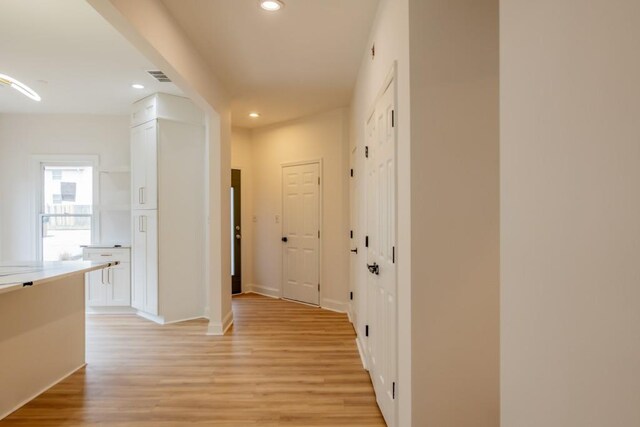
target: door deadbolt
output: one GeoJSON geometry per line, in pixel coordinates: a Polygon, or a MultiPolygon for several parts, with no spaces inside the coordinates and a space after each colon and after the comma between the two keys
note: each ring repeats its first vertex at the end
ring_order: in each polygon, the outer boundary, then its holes
{"type": "Polygon", "coordinates": [[[367,267],[369,271],[373,274],[379,275],[379,266],[378,264],[374,262],[372,265],[367,264],[367,267]]]}

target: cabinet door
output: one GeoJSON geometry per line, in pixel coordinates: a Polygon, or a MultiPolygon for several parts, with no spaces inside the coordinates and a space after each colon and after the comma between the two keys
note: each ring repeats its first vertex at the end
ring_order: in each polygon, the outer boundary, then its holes
{"type": "Polygon", "coordinates": [[[146,236],[146,288],[145,311],[158,316],[159,308],[159,295],[158,268],[158,220],[157,211],[147,211],[144,217],[144,228],[146,236]]]}
{"type": "Polygon", "coordinates": [[[141,310],[145,310],[146,289],[147,275],[147,242],[146,233],[143,231],[144,211],[139,211],[133,213],[132,220],[132,259],[131,268],[132,272],[131,295],[132,300],[131,305],[135,308],[141,310]]]}
{"type": "Polygon", "coordinates": [[[146,163],[145,173],[146,175],[145,179],[146,185],[144,190],[142,193],[143,209],[158,209],[158,169],[157,165],[158,157],[158,143],[157,120],[155,120],[145,127],[145,152],[144,152],[146,163]]]}
{"type": "Polygon", "coordinates": [[[106,305],[106,277],[107,273],[103,270],[97,270],[88,273],[85,278],[86,288],[86,298],[88,306],[102,306],[106,305]]]}
{"type": "Polygon", "coordinates": [[[107,304],[111,306],[129,306],[131,298],[130,279],[130,268],[129,264],[122,264],[108,269],[108,285],[106,286],[107,292],[107,304]]]}
{"type": "Polygon", "coordinates": [[[131,134],[131,179],[132,209],[157,209],[157,122],[156,120],[140,125],[132,129],[131,134]]]}

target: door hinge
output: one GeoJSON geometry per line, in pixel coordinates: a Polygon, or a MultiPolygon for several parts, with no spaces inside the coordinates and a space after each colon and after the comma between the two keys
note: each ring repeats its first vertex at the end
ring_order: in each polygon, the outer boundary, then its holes
{"type": "Polygon", "coordinates": [[[392,127],[395,127],[395,110],[392,110],[391,113],[391,121],[392,127]]]}
{"type": "Polygon", "coordinates": [[[393,246],[392,249],[392,263],[396,264],[395,263],[395,246],[393,246]]]}
{"type": "Polygon", "coordinates": [[[365,238],[365,247],[369,247],[369,238],[367,235],[365,238]]]}
{"type": "Polygon", "coordinates": [[[320,237],[320,230],[318,230],[318,240],[320,237]]]}
{"type": "Polygon", "coordinates": [[[320,285],[318,282],[318,293],[320,290],[320,285]]]}
{"type": "Polygon", "coordinates": [[[369,325],[366,325],[365,328],[365,336],[368,337],[369,335],[369,325]]]}
{"type": "Polygon", "coordinates": [[[368,158],[369,156],[369,147],[367,146],[365,146],[365,157],[368,158]]]}
{"type": "Polygon", "coordinates": [[[395,396],[396,384],[394,381],[392,384],[392,399],[395,399],[395,396]]]}
{"type": "Polygon", "coordinates": [[[318,185],[320,185],[320,177],[318,177],[318,185]]]}
{"type": "Polygon", "coordinates": [[[353,239],[353,230],[350,230],[350,238],[353,239]]]}
{"type": "Polygon", "coordinates": [[[354,170],[352,169],[350,169],[350,176],[353,177],[354,175],[354,170]]]}
{"type": "Polygon", "coordinates": [[[351,290],[350,295],[350,300],[353,300],[353,293],[351,290]]]}

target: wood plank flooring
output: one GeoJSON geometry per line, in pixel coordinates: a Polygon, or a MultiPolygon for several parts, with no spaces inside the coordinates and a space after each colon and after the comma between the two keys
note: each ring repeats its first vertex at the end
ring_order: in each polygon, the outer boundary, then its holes
{"type": "Polygon", "coordinates": [[[244,295],[233,299],[234,327],[223,337],[205,336],[207,321],[198,320],[172,325],[159,326],[134,316],[89,316],[87,322],[87,366],[0,422],[0,426],[18,425],[23,426],[169,426],[192,425],[228,426],[384,426],[367,372],[363,370],[355,344],[353,330],[345,315],[303,305],[254,295],[244,295]]]}

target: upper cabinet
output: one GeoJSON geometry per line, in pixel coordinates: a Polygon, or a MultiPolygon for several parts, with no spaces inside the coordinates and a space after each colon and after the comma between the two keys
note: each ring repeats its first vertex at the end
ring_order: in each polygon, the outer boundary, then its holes
{"type": "Polygon", "coordinates": [[[161,93],[157,93],[140,100],[133,104],[131,115],[131,127],[135,127],[156,119],[163,119],[196,125],[204,125],[204,114],[196,105],[186,98],[161,93]]]}
{"type": "Polygon", "coordinates": [[[145,98],[135,103],[132,108],[131,121],[131,210],[153,210],[158,209],[158,180],[159,122],[163,120],[201,127],[204,123],[204,114],[188,99],[176,96],[158,93],[145,98]]]}
{"type": "Polygon", "coordinates": [[[157,184],[158,180],[157,173],[157,155],[158,151],[157,130],[157,120],[153,120],[135,127],[131,130],[131,174],[132,186],[131,190],[132,198],[132,210],[149,209],[157,209],[158,205],[157,195],[158,191],[157,184]]]}

